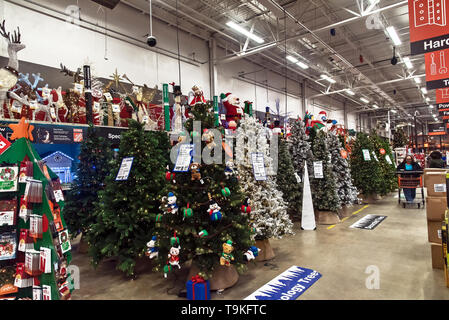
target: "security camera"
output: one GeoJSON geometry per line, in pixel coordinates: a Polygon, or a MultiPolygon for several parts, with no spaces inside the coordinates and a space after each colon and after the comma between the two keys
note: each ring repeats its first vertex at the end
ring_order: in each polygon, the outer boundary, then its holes
{"type": "Polygon", "coordinates": [[[156,37],[152,36],[148,36],[147,38],[147,42],[148,46],[153,47],[155,47],[157,43],[156,37]]]}

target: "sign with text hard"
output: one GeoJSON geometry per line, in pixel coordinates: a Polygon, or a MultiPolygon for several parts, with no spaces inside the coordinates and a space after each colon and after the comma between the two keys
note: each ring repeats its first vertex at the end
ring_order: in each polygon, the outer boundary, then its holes
{"type": "Polygon", "coordinates": [[[426,85],[427,89],[449,88],[449,70],[448,66],[449,60],[449,49],[432,52],[425,54],[426,78],[426,85]]]}
{"type": "Polygon", "coordinates": [[[431,52],[444,49],[449,48],[449,23],[447,15],[449,8],[449,0],[408,0],[409,12],[410,37],[411,49],[411,54],[414,55],[431,52]]]}

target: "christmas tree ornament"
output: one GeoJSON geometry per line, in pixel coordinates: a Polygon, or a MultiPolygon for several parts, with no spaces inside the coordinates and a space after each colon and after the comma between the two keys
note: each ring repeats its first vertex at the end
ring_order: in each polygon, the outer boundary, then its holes
{"type": "Polygon", "coordinates": [[[177,214],[178,210],[178,206],[176,202],[177,201],[177,197],[172,193],[174,192],[169,192],[167,198],[167,202],[168,212],[172,213],[173,214],[177,214]]]}
{"type": "Polygon", "coordinates": [[[211,130],[205,129],[204,128],[204,132],[202,137],[202,141],[205,141],[206,145],[207,148],[211,149],[215,147],[216,145],[214,141],[214,135],[211,130]]]}
{"type": "Polygon", "coordinates": [[[381,155],[385,155],[386,152],[385,149],[381,148],[379,151],[381,155]]]}
{"type": "Polygon", "coordinates": [[[168,273],[172,271],[173,269],[173,268],[170,264],[166,264],[168,265],[165,265],[163,269],[165,279],[166,278],[167,278],[168,273]]]}
{"type": "Polygon", "coordinates": [[[234,259],[234,255],[233,257],[232,253],[234,249],[232,240],[228,240],[224,243],[223,244],[223,252],[221,255],[220,261],[220,265],[229,266],[231,265],[231,261],[235,260],[234,259]]]}
{"type": "Polygon", "coordinates": [[[235,174],[234,169],[234,163],[232,159],[229,159],[226,163],[225,171],[225,175],[228,180],[231,177],[235,174]]]}
{"type": "Polygon", "coordinates": [[[193,211],[190,207],[190,203],[188,203],[186,208],[183,209],[183,217],[185,218],[189,218],[193,216],[193,211]]]}
{"type": "Polygon", "coordinates": [[[225,198],[230,196],[231,194],[230,190],[227,186],[226,188],[222,182],[221,187],[222,187],[221,192],[222,194],[225,198]]]}
{"type": "Polygon", "coordinates": [[[166,171],[165,178],[168,181],[173,181],[173,183],[175,183],[175,179],[176,175],[174,172],[166,171]]]}
{"type": "Polygon", "coordinates": [[[27,178],[31,178],[32,180],[33,174],[33,163],[27,159],[29,158],[27,157],[26,156],[26,160],[22,161],[20,165],[19,178],[19,183],[26,183],[27,178]]]}
{"type": "Polygon", "coordinates": [[[203,238],[208,236],[209,235],[207,231],[204,229],[202,230],[198,233],[198,234],[200,238],[203,238]]]}
{"type": "Polygon", "coordinates": [[[201,176],[200,169],[201,165],[200,164],[196,162],[192,162],[189,167],[190,173],[191,171],[191,181],[197,181],[201,180],[201,176]]]}
{"type": "Polygon", "coordinates": [[[260,249],[255,246],[251,246],[244,254],[244,255],[248,262],[255,259],[258,256],[261,249],[260,249]]]}
{"type": "Polygon", "coordinates": [[[249,198],[246,198],[241,206],[241,211],[243,214],[247,214],[251,213],[251,208],[249,204],[250,200],[249,198]]]}
{"type": "Polygon", "coordinates": [[[222,213],[220,212],[221,208],[216,201],[212,200],[211,199],[209,206],[208,211],[211,221],[218,221],[222,219],[222,213]]]}
{"type": "Polygon", "coordinates": [[[159,249],[160,248],[156,247],[157,236],[152,236],[152,239],[147,243],[147,247],[146,256],[150,257],[148,258],[150,259],[157,258],[159,249]]]}
{"type": "Polygon", "coordinates": [[[192,107],[193,107],[199,104],[206,104],[207,102],[204,97],[203,92],[198,85],[193,85],[191,93],[190,91],[188,96],[189,100],[189,106],[192,107]]]}
{"type": "Polygon", "coordinates": [[[168,264],[173,267],[176,266],[180,269],[181,268],[180,263],[179,256],[181,247],[179,242],[179,238],[176,237],[176,232],[174,236],[174,237],[171,238],[171,248],[170,248],[168,256],[169,260],[168,259],[168,264]]]}

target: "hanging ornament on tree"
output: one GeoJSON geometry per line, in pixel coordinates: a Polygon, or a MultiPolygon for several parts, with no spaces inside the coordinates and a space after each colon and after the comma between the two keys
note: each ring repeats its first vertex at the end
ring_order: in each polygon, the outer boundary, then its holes
{"type": "Polygon", "coordinates": [[[246,198],[241,207],[241,212],[245,214],[247,214],[251,213],[251,208],[249,204],[250,200],[249,198],[246,198]]]}
{"type": "Polygon", "coordinates": [[[167,264],[171,266],[172,267],[176,266],[180,269],[179,253],[181,248],[179,239],[176,235],[176,231],[171,239],[170,238],[171,247],[169,251],[168,257],[169,259],[167,264]]]}
{"type": "Polygon", "coordinates": [[[160,248],[156,247],[157,236],[152,236],[152,240],[150,240],[147,244],[147,249],[146,256],[147,256],[151,259],[158,257],[158,253],[159,249],[160,248]]]}
{"type": "Polygon", "coordinates": [[[204,229],[202,230],[198,233],[198,234],[200,238],[203,238],[209,235],[207,231],[204,229]]]}
{"type": "Polygon", "coordinates": [[[231,193],[229,188],[225,186],[225,185],[223,182],[221,183],[220,184],[222,188],[221,191],[222,195],[226,198],[226,197],[230,196],[231,193]]]}
{"type": "Polygon", "coordinates": [[[343,149],[341,151],[340,149],[340,154],[343,159],[347,159],[348,155],[347,151],[343,149]]]}
{"type": "Polygon", "coordinates": [[[200,164],[196,162],[192,162],[189,167],[189,169],[191,172],[191,181],[201,181],[200,164]]]}
{"type": "Polygon", "coordinates": [[[164,266],[164,277],[167,278],[168,273],[172,271],[173,269],[171,265],[169,264],[168,264],[164,266]]]}
{"type": "Polygon", "coordinates": [[[188,203],[186,208],[183,209],[183,217],[185,218],[189,218],[193,216],[193,210],[189,207],[190,205],[190,203],[188,203]]]}
{"type": "Polygon", "coordinates": [[[223,242],[223,252],[220,259],[220,265],[230,266],[232,261],[234,260],[234,256],[232,254],[233,249],[234,251],[233,243],[231,240],[227,240],[224,244],[223,242]]]}
{"type": "Polygon", "coordinates": [[[227,179],[228,179],[234,175],[234,163],[232,159],[231,159],[226,162],[225,173],[227,179]]]}
{"type": "Polygon", "coordinates": [[[254,246],[251,246],[244,254],[248,262],[255,259],[258,256],[261,249],[258,248],[254,246]]]}
{"type": "Polygon", "coordinates": [[[379,150],[380,154],[385,155],[386,152],[385,149],[382,148],[379,150]]]}
{"type": "Polygon", "coordinates": [[[177,175],[169,170],[169,166],[167,166],[167,170],[165,176],[166,180],[169,181],[173,181],[173,183],[177,183],[175,181],[175,176],[177,175]]]}
{"type": "Polygon", "coordinates": [[[210,216],[211,221],[218,221],[222,219],[222,213],[220,212],[221,208],[217,203],[217,202],[212,199],[210,202],[209,209],[208,207],[208,212],[210,216]]]}
{"type": "Polygon", "coordinates": [[[167,202],[168,212],[170,212],[173,214],[177,214],[178,210],[178,206],[176,202],[177,201],[177,197],[171,192],[168,193],[167,202]]]}

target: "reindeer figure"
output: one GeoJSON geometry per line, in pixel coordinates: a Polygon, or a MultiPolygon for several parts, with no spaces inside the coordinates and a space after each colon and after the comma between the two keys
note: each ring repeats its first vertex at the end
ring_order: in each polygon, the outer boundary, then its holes
{"type": "MultiPolygon", "coordinates": [[[[4,109],[3,107],[7,97],[7,91],[16,85],[18,78],[18,72],[19,64],[17,54],[19,51],[25,48],[25,45],[21,43],[20,37],[21,38],[20,30],[21,29],[17,28],[17,33],[15,30],[13,35],[11,36],[10,32],[6,32],[5,25],[5,19],[0,25],[0,35],[6,39],[8,43],[8,52],[9,60],[8,65],[0,70],[0,118],[4,118],[4,109]]],[[[9,114],[9,108],[8,111],[9,114]]]]}
{"type": "Polygon", "coordinates": [[[62,117],[63,119],[67,119],[67,114],[68,116],[69,110],[67,106],[66,107],[62,94],[62,88],[61,86],[56,89],[55,90],[56,93],[58,98],[56,102],[52,102],[53,106],[55,107],[56,113],[56,121],[59,122],[63,122],[60,117],[60,111],[64,112],[63,116],[62,117]]]}

